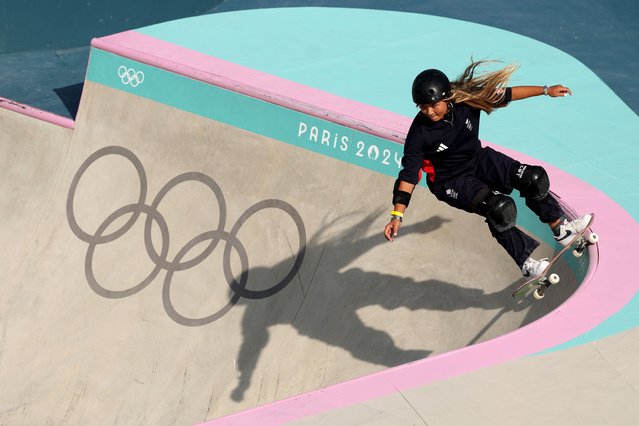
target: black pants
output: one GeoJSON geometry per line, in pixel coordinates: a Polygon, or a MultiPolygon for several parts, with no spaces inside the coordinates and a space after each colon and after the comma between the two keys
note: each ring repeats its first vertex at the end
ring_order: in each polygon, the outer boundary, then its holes
{"type": "MultiPolygon", "coordinates": [[[[512,180],[515,171],[520,167],[521,163],[504,154],[485,146],[480,152],[468,169],[468,172],[453,178],[436,178],[434,182],[428,182],[431,192],[440,200],[452,206],[476,214],[472,206],[478,194],[487,190],[504,194],[511,194],[514,188],[512,180]]],[[[498,232],[491,228],[491,233],[497,241],[509,254],[520,268],[524,262],[539,245],[539,242],[516,227],[514,227],[504,232],[498,232]]],[[[544,199],[536,201],[526,197],[525,203],[539,218],[544,223],[550,223],[562,217],[563,212],[556,199],[549,193],[544,199]]]]}

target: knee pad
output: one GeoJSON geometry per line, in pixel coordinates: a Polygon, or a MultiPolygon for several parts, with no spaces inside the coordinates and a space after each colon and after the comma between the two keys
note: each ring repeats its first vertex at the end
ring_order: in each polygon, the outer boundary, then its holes
{"type": "Polygon", "coordinates": [[[513,177],[513,187],[519,191],[523,197],[537,201],[546,197],[549,191],[550,185],[549,178],[544,168],[539,166],[521,164],[515,171],[513,177]]]}
{"type": "Polygon", "coordinates": [[[478,205],[476,211],[480,214],[485,217],[490,229],[500,233],[510,229],[516,225],[517,210],[516,205],[512,198],[503,194],[491,194],[487,198],[478,205]]]}

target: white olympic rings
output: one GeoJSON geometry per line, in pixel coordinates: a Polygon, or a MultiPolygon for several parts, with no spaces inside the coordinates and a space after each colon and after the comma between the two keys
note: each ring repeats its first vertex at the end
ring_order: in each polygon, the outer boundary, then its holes
{"type": "Polygon", "coordinates": [[[118,76],[120,77],[121,81],[124,85],[129,85],[134,88],[138,86],[139,84],[143,83],[145,76],[142,71],[135,71],[134,69],[126,67],[123,65],[118,68],[118,76]]]}

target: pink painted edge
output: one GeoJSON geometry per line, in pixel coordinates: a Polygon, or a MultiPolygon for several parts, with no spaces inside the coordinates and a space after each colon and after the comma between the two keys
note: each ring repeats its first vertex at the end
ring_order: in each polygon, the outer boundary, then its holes
{"type": "Polygon", "coordinates": [[[106,37],[92,40],[91,45],[96,48],[114,53],[146,64],[208,83],[258,99],[302,112],[306,114],[398,142],[403,142],[402,132],[405,127],[406,117],[362,103],[342,98],[332,94],[198,52],[133,31],[128,31],[106,37]]]}
{"type": "Polygon", "coordinates": [[[34,118],[56,125],[67,128],[72,129],[74,128],[75,124],[74,120],[64,117],[26,105],[14,101],[6,98],[0,97],[0,107],[34,118]]]}
{"type": "MultiPolygon", "coordinates": [[[[588,184],[557,168],[521,153],[498,147],[503,152],[524,162],[542,164],[552,177],[554,191],[561,195],[563,203],[580,213],[595,210],[597,217],[595,228],[601,237],[598,254],[591,249],[593,264],[581,286],[561,307],[533,323],[507,334],[482,343],[404,365],[207,422],[207,426],[245,424],[275,425],[342,407],[456,376],[554,347],[588,331],[619,310],[633,297],[637,290],[632,267],[633,244],[639,237],[639,226],[629,214],[607,196],[588,184]],[[615,282],[615,292],[608,292],[608,282],[615,282]]],[[[408,118],[247,68],[134,32],[130,31],[92,41],[93,46],[122,56],[324,119],[401,143],[410,122],[408,118]]]]}

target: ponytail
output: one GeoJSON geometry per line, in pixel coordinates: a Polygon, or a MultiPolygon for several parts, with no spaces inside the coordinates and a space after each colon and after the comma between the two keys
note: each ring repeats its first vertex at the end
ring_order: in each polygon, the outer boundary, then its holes
{"type": "Polygon", "coordinates": [[[456,80],[451,82],[452,94],[447,100],[456,103],[465,103],[474,108],[482,110],[489,114],[496,108],[502,105],[506,87],[512,74],[517,70],[518,65],[510,64],[496,71],[479,73],[476,75],[477,68],[484,64],[498,61],[487,60],[473,61],[471,63],[465,70],[456,80]]]}

